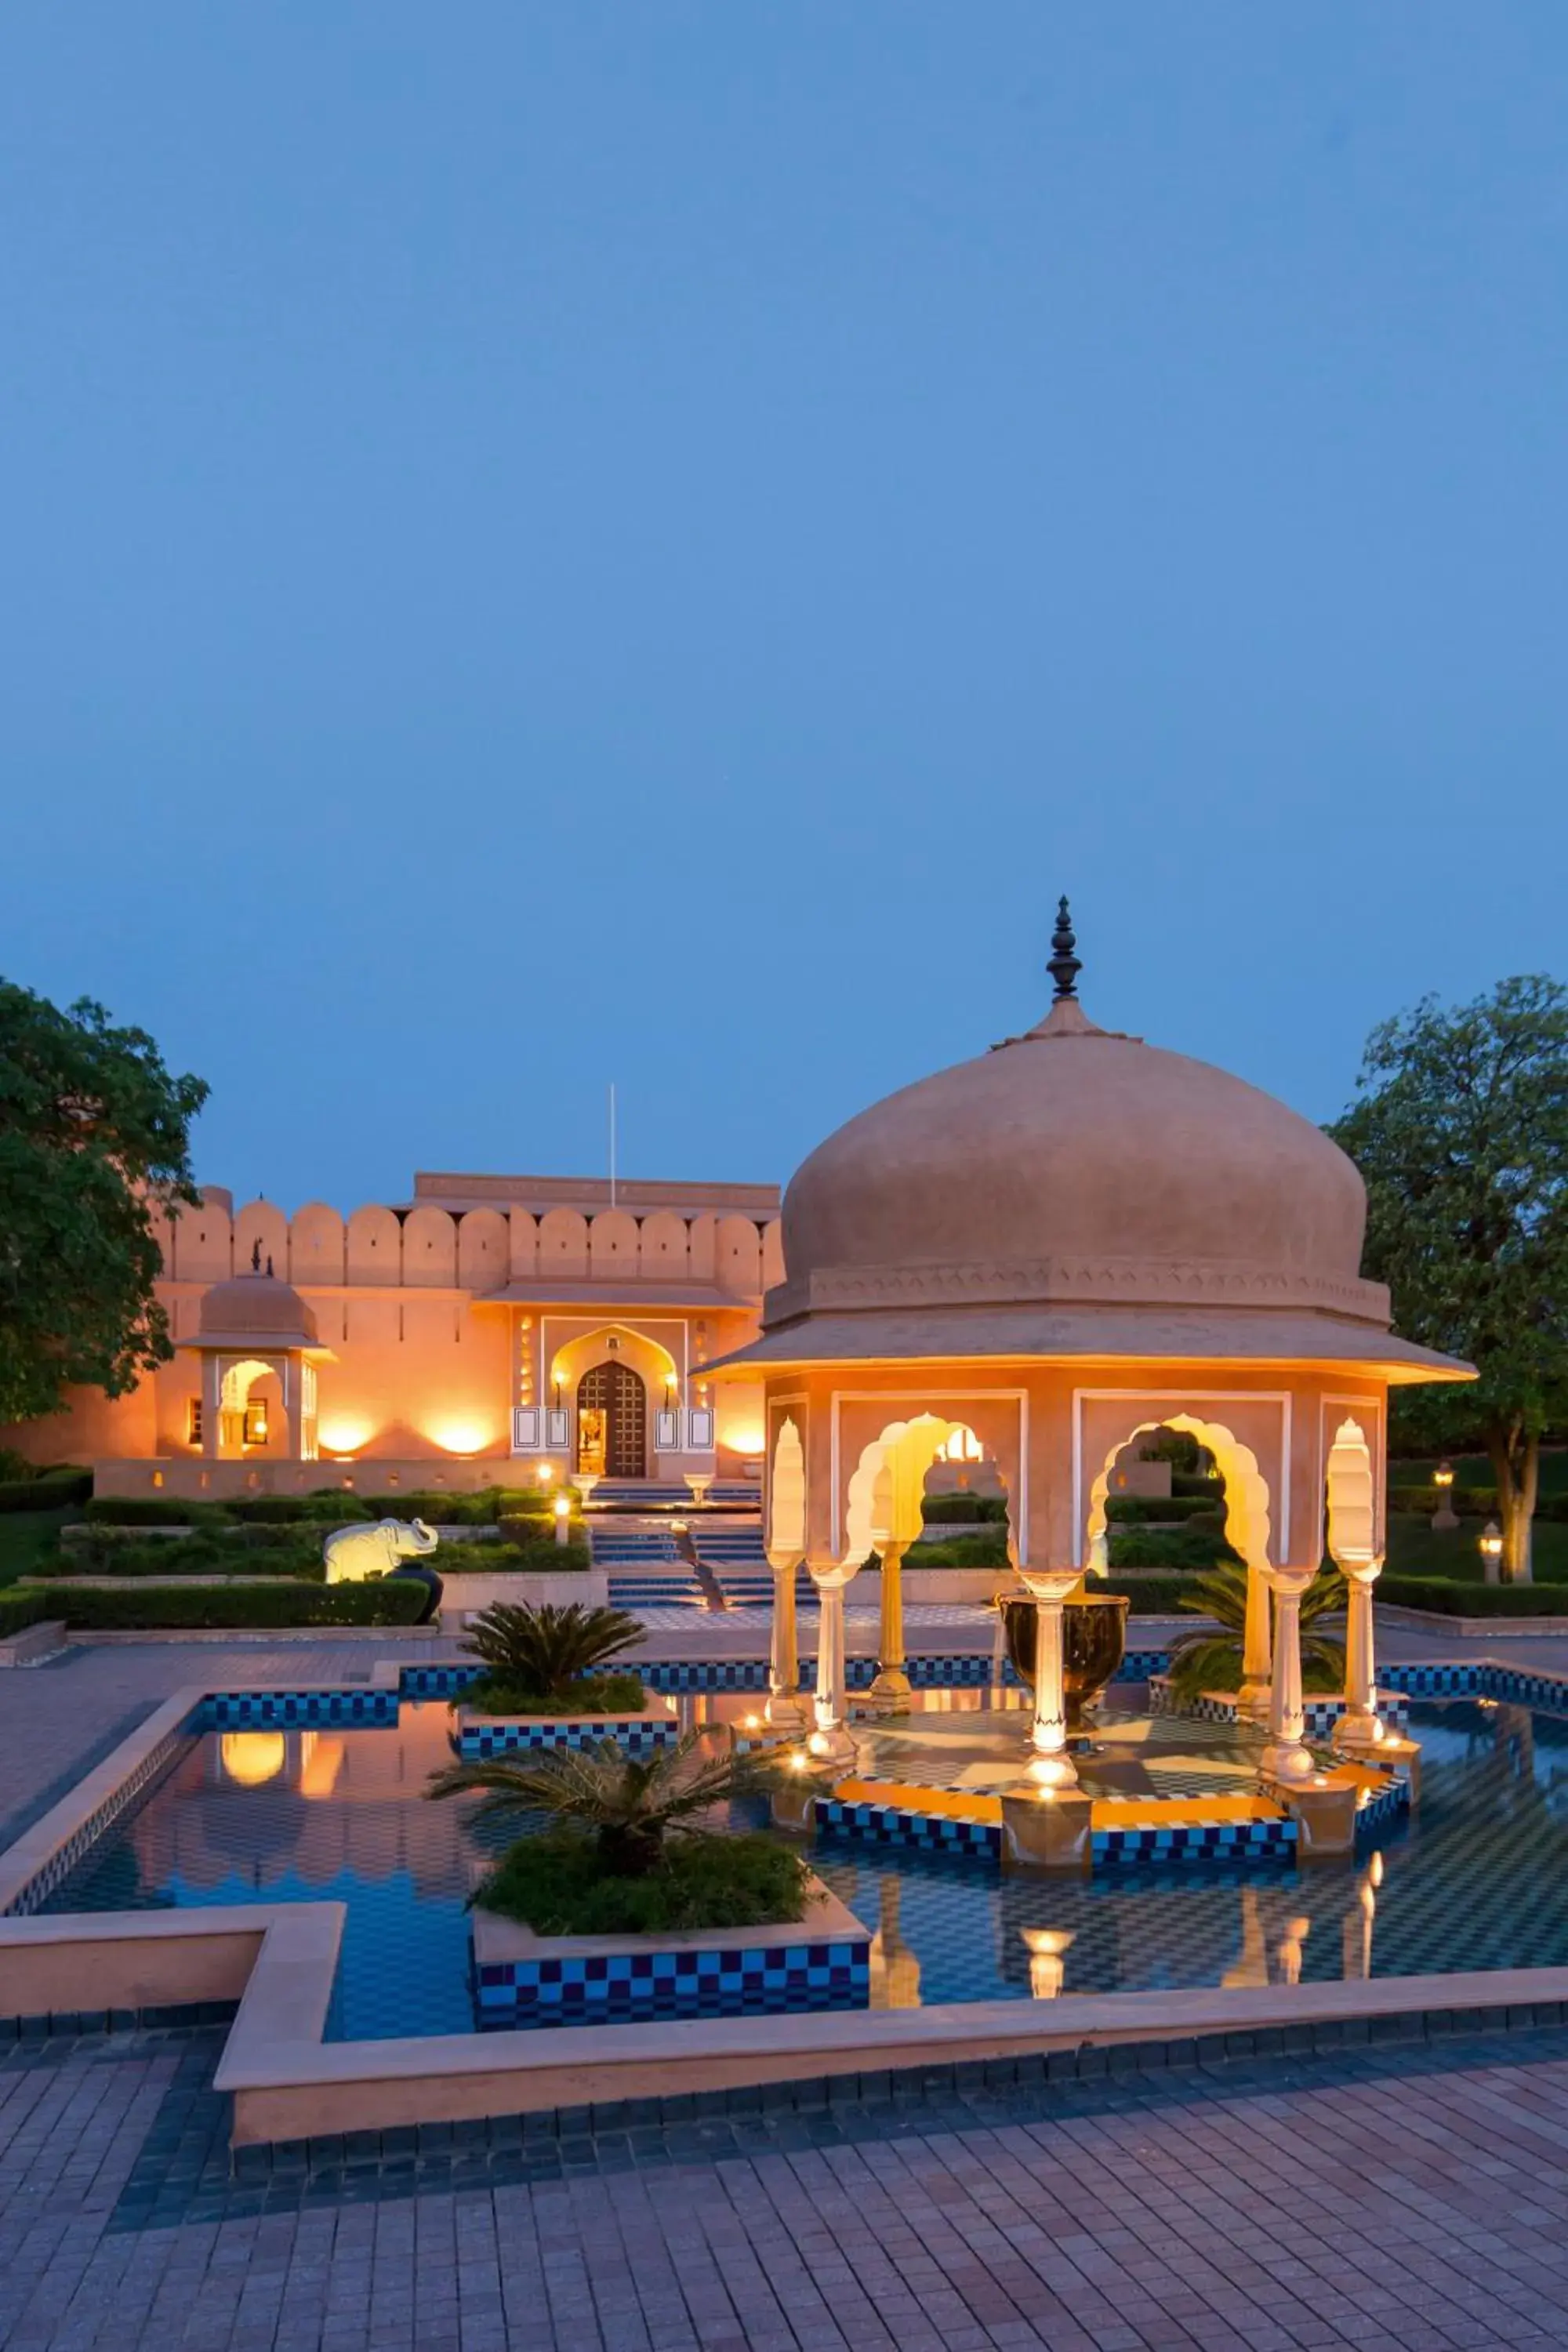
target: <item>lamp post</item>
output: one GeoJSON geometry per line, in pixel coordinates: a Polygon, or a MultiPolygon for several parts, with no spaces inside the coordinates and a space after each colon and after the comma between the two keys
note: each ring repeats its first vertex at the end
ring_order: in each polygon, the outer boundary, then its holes
{"type": "Polygon", "coordinates": [[[1450,1531],[1458,1526],[1458,1517],[1453,1508],[1451,1496],[1456,1475],[1450,1464],[1446,1460],[1439,1463],[1433,1474],[1433,1484],[1437,1495],[1437,1505],[1431,1522],[1433,1531],[1450,1531]]]}
{"type": "Polygon", "coordinates": [[[1479,1547],[1483,1559],[1485,1581],[1495,1585],[1500,1581],[1500,1566],[1504,1547],[1502,1533],[1497,1520],[1489,1519],[1479,1540],[1479,1547]]]}
{"type": "Polygon", "coordinates": [[[555,1541],[558,1546],[565,1546],[570,1540],[571,1497],[565,1491],[556,1494],[552,1507],[555,1525],[555,1541]]]}

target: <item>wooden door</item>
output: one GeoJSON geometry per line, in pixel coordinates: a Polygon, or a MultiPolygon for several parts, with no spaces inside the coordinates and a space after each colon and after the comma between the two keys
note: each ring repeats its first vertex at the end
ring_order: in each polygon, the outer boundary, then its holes
{"type": "MultiPolygon", "coordinates": [[[[612,1360],[594,1367],[581,1378],[577,1394],[578,1423],[581,1432],[585,1414],[603,1415],[603,1473],[613,1479],[641,1479],[647,1475],[647,1403],[645,1384],[639,1375],[628,1366],[612,1360]]],[[[580,1460],[578,1467],[589,1466],[580,1460]]]]}

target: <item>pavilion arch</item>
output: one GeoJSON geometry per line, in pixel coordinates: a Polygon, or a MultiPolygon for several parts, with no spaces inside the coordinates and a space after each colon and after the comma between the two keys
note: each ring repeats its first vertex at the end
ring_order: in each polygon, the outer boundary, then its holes
{"type": "Polygon", "coordinates": [[[1328,1551],[1337,1565],[1366,1564],[1376,1559],[1375,1481],[1370,1448],[1359,1422],[1348,1417],[1335,1432],[1326,1465],[1326,1538],[1328,1551]]]}
{"type": "Polygon", "coordinates": [[[279,1402],[287,1408],[287,1392],[283,1365],[276,1360],[268,1361],[258,1359],[244,1359],[224,1365],[219,1383],[220,1453],[236,1457],[244,1451],[243,1433],[244,1415],[258,1381],[270,1377],[279,1382],[279,1402]]]}
{"type": "Polygon", "coordinates": [[[924,1412],[911,1419],[890,1422],[877,1437],[866,1444],[849,1481],[846,1501],[844,1559],[859,1564],[873,1552],[894,1547],[900,1552],[920,1538],[922,1526],[925,1476],[954,1438],[966,1439],[980,1453],[979,1440],[967,1423],[924,1412]]]}
{"type": "Polygon", "coordinates": [[[779,1426],[771,1464],[767,1549],[769,1554],[798,1559],[805,1553],[805,1461],[800,1432],[793,1417],[786,1415],[779,1426]]]}
{"type": "Polygon", "coordinates": [[[1213,1456],[1225,1482],[1226,1539],[1251,1569],[1267,1569],[1271,1531],[1269,1490],[1255,1455],[1226,1426],[1178,1412],[1141,1422],[1110,1450],[1091,1488],[1086,1529],[1088,1566],[1101,1574],[1107,1568],[1108,1497],[1110,1475],[1119,1454],[1139,1436],[1167,1429],[1191,1433],[1213,1456]]]}
{"type": "Polygon", "coordinates": [[[587,1370],[613,1355],[639,1374],[645,1383],[650,1405],[663,1405],[671,1373],[679,1380],[679,1367],[669,1349],[647,1334],[618,1322],[598,1326],[553,1348],[544,1375],[552,1395],[558,1381],[563,1402],[574,1398],[579,1381],[587,1370]]]}

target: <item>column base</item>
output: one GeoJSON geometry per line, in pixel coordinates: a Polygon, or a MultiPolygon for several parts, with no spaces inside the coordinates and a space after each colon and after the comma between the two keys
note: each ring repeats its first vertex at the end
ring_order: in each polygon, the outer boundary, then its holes
{"type": "Polygon", "coordinates": [[[879,1713],[891,1713],[908,1710],[912,1702],[912,1690],[908,1673],[901,1667],[880,1667],[862,1700],[879,1713]]]}
{"type": "Polygon", "coordinates": [[[1421,1793],[1421,1747],[1418,1741],[1384,1726],[1384,1738],[1379,1743],[1375,1758],[1377,1763],[1404,1774],[1408,1780],[1412,1810],[1419,1806],[1421,1793]]]}
{"type": "Polygon", "coordinates": [[[1356,1757],[1368,1757],[1379,1753],[1387,1736],[1387,1727],[1373,1709],[1347,1708],[1332,1728],[1331,1744],[1336,1753],[1356,1757]]]}
{"type": "Polygon", "coordinates": [[[802,1697],[781,1692],[770,1693],[763,1710],[765,1720],[770,1727],[787,1732],[804,1731],[808,1728],[810,1721],[809,1710],[802,1697]]]}
{"type": "Polygon", "coordinates": [[[1260,1761],[1260,1770],[1264,1778],[1272,1779],[1289,1785],[1298,1785],[1310,1780],[1317,1769],[1313,1758],[1306,1747],[1298,1741],[1271,1738],[1265,1748],[1260,1761]]]}

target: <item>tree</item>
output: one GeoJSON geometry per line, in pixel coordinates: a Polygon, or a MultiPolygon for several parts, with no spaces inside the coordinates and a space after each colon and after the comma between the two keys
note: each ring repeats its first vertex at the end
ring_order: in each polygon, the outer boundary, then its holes
{"type": "Polygon", "coordinates": [[[1568,991],[1542,975],[1502,981],[1490,995],[1447,1011],[1430,997],[1375,1029],[1367,1043],[1354,1103],[1329,1131],[1358,1164],[1368,1188],[1367,1272],[1390,1284],[1395,1323],[1405,1338],[1475,1362],[1480,1377],[1473,1388],[1419,1388],[1398,1396],[1396,1428],[1409,1439],[1447,1448],[1479,1433],[1495,1468],[1506,1581],[1528,1580],[1542,1435],[1568,1411],[1568,991]]]}
{"type": "Polygon", "coordinates": [[[199,1203],[189,1162],[189,1126],[209,1092],[204,1080],[169,1075],[153,1038],[137,1028],[114,1028],[102,1006],[84,998],[64,1012],[27,989],[0,980],[0,1423],[25,1421],[58,1409],[68,1385],[90,1385],[119,1395],[173,1353],[165,1317],[153,1292],[161,1260],[153,1223],[153,1211],[199,1203]]]}

